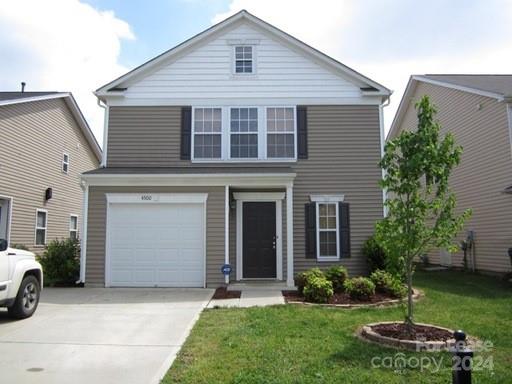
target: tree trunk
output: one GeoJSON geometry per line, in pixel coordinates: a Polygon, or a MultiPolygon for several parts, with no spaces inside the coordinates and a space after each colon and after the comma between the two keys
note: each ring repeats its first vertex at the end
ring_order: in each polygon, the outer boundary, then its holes
{"type": "Polygon", "coordinates": [[[407,313],[405,323],[409,334],[412,334],[413,320],[413,305],[412,274],[412,262],[408,260],[407,271],[407,313]]]}

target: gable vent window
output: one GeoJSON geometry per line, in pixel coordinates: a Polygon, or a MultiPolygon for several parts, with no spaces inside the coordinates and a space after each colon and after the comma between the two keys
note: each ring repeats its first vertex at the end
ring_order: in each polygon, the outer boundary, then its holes
{"type": "Polygon", "coordinates": [[[286,107],[284,108],[267,108],[267,158],[295,158],[295,127],[294,108],[286,107]]]}
{"type": "Polygon", "coordinates": [[[230,128],[231,132],[230,137],[230,150],[231,158],[258,158],[258,108],[231,108],[230,128]]]}
{"type": "Polygon", "coordinates": [[[194,142],[194,158],[199,159],[220,159],[222,152],[222,112],[221,108],[194,108],[194,134],[193,138],[194,142]]]}
{"type": "Polygon", "coordinates": [[[253,73],[253,46],[235,46],[235,73],[239,74],[248,73],[253,73]]]}
{"type": "Polygon", "coordinates": [[[66,174],[68,173],[69,169],[69,155],[66,153],[63,154],[62,163],[62,172],[66,174]]]}

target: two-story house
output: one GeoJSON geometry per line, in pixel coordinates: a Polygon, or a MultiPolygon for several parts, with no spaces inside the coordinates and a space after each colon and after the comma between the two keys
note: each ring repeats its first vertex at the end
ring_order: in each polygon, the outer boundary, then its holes
{"type": "Polygon", "coordinates": [[[383,194],[377,183],[382,174],[378,166],[383,143],[382,106],[391,94],[388,89],[245,11],[241,11],[100,88],[95,93],[106,107],[105,149],[101,168],[85,173],[87,212],[81,276],[86,285],[125,286],[215,286],[231,281],[258,279],[293,283],[294,273],[313,267],[325,268],[337,264],[347,265],[350,274],[364,274],[367,269],[361,250],[362,243],[373,233],[375,222],[383,216],[383,194]],[[221,270],[226,263],[232,267],[231,276],[224,276],[221,270]]]}
{"type": "MultiPolygon", "coordinates": [[[[472,208],[472,216],[459,236],[459,241],[473,239],[473,246],[466,250],[467,268],[502,274],[510,271],[510,261],[507,251],[512,245],[512,75],[416,75],[411,77],[387,138],[392,139],[405,130],[414,130],[417,126],[417,117],[414,105],[424,95],[428,95],[438,110],[437,119],[441,126],[441,135],[451,132],[454,136],[457,144],[464,147],[460,165],[454,169],[450,179],[450,187],[457,195],[457,211],[472,208]]],[[[429,261],[434,264],[460,267],[464,265],[462,251],[452,254],[442,249],[429,252],[429,261]]]]}
{"type": "Polygon", "coordinates": [[[39,254],[51,239],[79,238],[82,222],[83,196],[80,175],[85,171],[98,166],[101,159],[101,150],[71,93],[47,92],[0,92],[0,135],[2,147],[0,154],[0,239],[7,239],[11,245],[22,245],[39,254]]]}

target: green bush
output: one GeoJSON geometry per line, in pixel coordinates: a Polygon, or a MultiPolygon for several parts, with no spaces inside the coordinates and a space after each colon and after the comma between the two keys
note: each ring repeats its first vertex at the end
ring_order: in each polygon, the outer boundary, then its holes
{"type": "Polygon", "coordinates": [[[314,276],[310,276],[307,280],[306,284],[304,288],[304,295],[306,300],[311,302],[318,303],[326,303],[332,297],[334,293],[333,289],[332,282],[328,280],[324,277],[314,276]]]}
{"type": "Polygon", "coordinates": [[[63,240],[54,240],[49,243],[40,259],[40,263],[42,264],[45,278],[45,281],[50,285],[72,285],[79,279],[80,263],[80,248],[78,240],[68,239],[63,240]]]}
{"type": "Polygon", "coordinates": [[[356,278],[347,279],[344,284],[344,288],[351,298],[357,300],[368,300],[371,296],[375,294],[375,285],[369,278],[363,277],[354,277],[356,278]]]}
{"type": "Polygon", "coordinates": [[[17,243],[15,243],[10,245],[11,248],[18,249],[22,250],[29,251],[29,249],[26,245],[17,243]]]}
{"type": "Polygon", "coordinates": [[[308,280],[314,277],[325,277],[324,273],[318,268],[313,268],[311,269],[301,273],[296,274],[294,280],[296,286],[299,293],[302,295],[304,294],[304,288],[308,280]]]}
{"type": "Polygon", "coordinates": [[[363,245],[362,252],[366,258],[371,273],[377,270],[385,270],[387,266],[387,260],[385,252],[381,246],[378,243],[374,235],[373,237],[368,238],[363,245]]]}
{"type": "Polygon", "coordinates": [[[332,282],[333,287],[334,291],[338,293],[343,291],[344,288],[343,285],[345,281],[348,277],[347,269],[343,266],[333,266],[325,271],[325,274],[328,280],[332,282]]]}
{"type": "Polygon", "coordinates": [[[375,285],[375,291],[382,293],[389,294],[395,297],[403,297],[406,292],[404,285],[400,281],[399,279],[394,276],[390,273],[382,270],[377,270],[370,275],[370,279],[375,285]]]}

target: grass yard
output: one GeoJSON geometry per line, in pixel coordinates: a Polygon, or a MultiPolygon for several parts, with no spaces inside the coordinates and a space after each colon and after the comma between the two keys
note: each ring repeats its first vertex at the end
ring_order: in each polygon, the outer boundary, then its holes
{"type": "MultiPolygon", "coordinates": [[[[412,365],[402,369],[372,367],[373,357],[388,362],[401,352],[364,343],[353,336],[358,325],[383,320],[402,320],[404,311],[399,307],[380,309],[357,309],[351,310],[285,305],[275,307],[240,309],[213,309],[204,311],[176,360],[164,379],[163,383],[357,383],[451,383],[451,355],[447,353],[405,353],[405,358],[412,365]],[[431,365],[427,368],[414,367],[416,361],[408,358],[423,358],[423,366],[431,365]],[[433,358],[442,368],[435,372],[433,358]]],[[[494,278],[454,272],[416,272],[415,286],[425,291],[426,295],[416,306],[416,321],[431,323],[452,328],[463,328],[467,333],[494,343],[493,351],[476,353],[475,361],[482,359],[483,370],[474,372],[473,383],[512,383],[512,288],[494,278]],[[488,369],[492,360],[493,370],[488,369]]]]}

